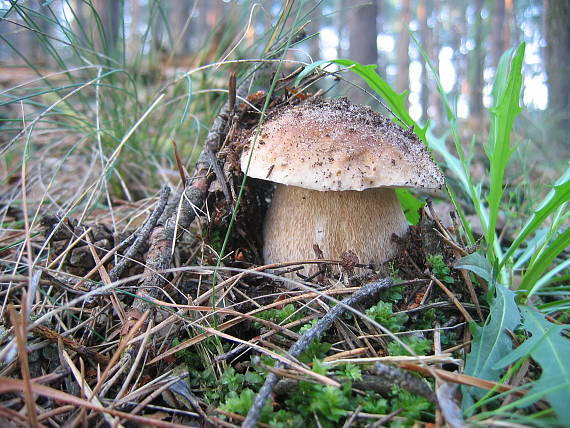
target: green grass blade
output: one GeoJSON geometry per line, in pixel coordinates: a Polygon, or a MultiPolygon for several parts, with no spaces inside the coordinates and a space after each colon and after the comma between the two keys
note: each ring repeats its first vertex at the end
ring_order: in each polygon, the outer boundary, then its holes
{"type": "Polygon", "coordinates": [[[564,250],[570,246],[570,227],[563,232],[553,241],[547,247],[530,267],[525,274],[518,290],[527,292],[527,298],[533,295],[539,288],[538,286],[539,282],[537,282],[556,257],[564,250]]]}
{"type": "Polygon", "coordinates": [[[425,136],[427,128],[427,124],[423,129],[414,121],[407,110],[405,101],[408,94],[408,90],[398,94],[375,70],[377,65],[363,65],[357,62],[346,59],[336,59],[334,60],[324,60],[318,61],[306,67],[303,71],[297,78],[295,83],[297,87],[302,79],[312,72],[316,68],[324,64],[328,64],[332,63],[347,67],[362,78],[366,82],[370,88],[383,97],[390,109],[401,123],[408,127],[413,127],[415,132],[424,143],[427,141],[425,136]]]}
{"type": "MultiPolygon", "coordinates": [[[[440,150],[433,144],[438,142],[432,140],[428,134],[428,146],[438,151],[443,155],[447,151],[448,159],[455,158],[453,168],[462,181],[463,187],[465,192],[470,198],[476,211],[484,231],[487,225],[486,215],[486,208],[483,203],[481,196],[480,188],[475,186],[471,178],[469,165],[470,161],[465,155],[459,134],[456,107],[452,105],[447,94],[443,88],[439,74],[426,52],[416,38],[412,31],[410,35],[435,80],[437,89],[443,104],[450,126],[450,132],[455,148],[458,157],[453,156],[445,146],[445,140],[443,140],[439,146],[440,150]]],[[[474,244],[475,240],[469,224],[466,220],[463,210],[457,199],[452,197],[452,201],[455,209],[459,215],[468,237],[470,246],[474,244]]],[[[452,190],[448,187],[448,193],[452,194],[452,190]]]]}
{"type": "Polygon", "coordinates": [[[542,368],[542,375],[534,384],[527,396],[535,398],[533,400],[519,403],[523,405],[529,405],[541,398],[546,397],[561,421],[570,421],[570,408],[567,404],[567,400],[570,395],[570,365],[568,365],[568,357],[570,353],[570,341],[562,333],[568,328],[567,324],[559,325],[549,322],[544,315],[526,306],[520,306],[523,317],[522,326],[533,335],[510,354],[506,356],[497,362],[497,368],[505,367],[515,361],[530,355],[542,368]]]}
{"type": "Polygon", "coordinates": [[[526,223],[522,228],[517,236],[501,260],[500,266],[503,266],[526,239],[541,226],[546,218],[551,215],[563,204],[570,201],[570,165],[564,174],[559,178],[543,201],[539,205],[526,223]]]}

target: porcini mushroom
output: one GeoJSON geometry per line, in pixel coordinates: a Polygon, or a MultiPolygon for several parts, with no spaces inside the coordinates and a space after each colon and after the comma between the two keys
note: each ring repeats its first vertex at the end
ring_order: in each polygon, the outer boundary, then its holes
{"type": "Polygon", "coordinates": [[[443,176],[421,141],[411,131],[403,129],[385,117],[367,107],[356,105],[343,98],[339,99],[314,98],[294,106],[287,106],[273,113],[262,126],[255,144],[252,136],[249,147],[242,152],[241,167],[249,176],[275,182],[276,187],[264,224],[263,235],[264,239],[263,254],[265,263],[315,259],[314,244],[319,246],[325,258],[338,259],[344,251],[351,250],[356,253],[361,263],[383,263],[396,255],[397,245],[392,239],[392,233],[402,237],[408,231],[408,223],[393,188],[440,188],[444,182],[443,176]],[[247,168],[251,153],[251,162],[247,168]]]}

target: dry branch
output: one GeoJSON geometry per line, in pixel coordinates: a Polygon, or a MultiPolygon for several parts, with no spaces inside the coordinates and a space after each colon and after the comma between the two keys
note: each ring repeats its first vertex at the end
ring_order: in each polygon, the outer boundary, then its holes
{"type": "MultiPolygon", "coordinates": [[[[147,299],[156,297],[158,293],[166,283],[166,279],[161,272],[170,268],[172,263],[172,251],[175,233],[178,228],[184,230],[188,229],[207,196],[209,187],[215,176],[221,174],[221,168],[218,164],[216,154],[227,130],[228,120],[232,113],[227,101],[214,121],[198,159],[193,177],[188,182],[184,190],[180,195],[178,200],[167,208],[157,226],[152,230],[150,246],[145,259],[145,272],[144,277],[139,284],[137,295],[132,307],[136,312],[141,313],[151,309],[152,305],[147,299]],[[212,169],[218,173],[214,175],[210,174],[212,169]],[[175,208],[179,207],[178,213],[175,208]]],[[[246,81],[237,89],[237,96],[245,97],[250,81],[246,81]]],[[[223,178],[219,176],[220,182],[223,178]]]]}
{"type": "Polygon", "coordinates": [[[437,402],[435,394],[428,384],[421,379],[401,369],[380,363],[376,363],[371,371],[384,380],[393,385],[396,385],[410,392],[424,397],[433,402],[437,402]]]}

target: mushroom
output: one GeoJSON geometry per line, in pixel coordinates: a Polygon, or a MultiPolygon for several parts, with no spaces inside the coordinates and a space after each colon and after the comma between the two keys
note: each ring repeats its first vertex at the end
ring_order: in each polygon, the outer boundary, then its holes
{"type": "Polygon", "coordinates": [[[315,258],[314,244],[318,245],[325,258],[337,259],[347,250],[355,251],[360,263],[380,264],[394,257],[399,248],[392,238],[392,233],[402,237],[407,233],[409,226],[393,188],[441,188],[445,179],[421,141],[411,131],[403,129],[385,117],[367,107],[352,104],[345,98],[335,99],[313,98],[298,105],[284,107],[272,114],[262,126],[255,144],[253,135],[241,158],[241,168],[248,176],[277,183],[264,223],[263,232],[264,241],[263,256],[266,264],[315,258]]]}

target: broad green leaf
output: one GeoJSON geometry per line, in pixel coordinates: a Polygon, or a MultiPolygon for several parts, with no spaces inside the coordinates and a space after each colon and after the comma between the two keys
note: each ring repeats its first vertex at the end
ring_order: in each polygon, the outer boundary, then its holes
{"type": "MultiPolygon", "coordinates": [[[[507,331],[512,331],[520,324],[520,313],[515,301],[515,293],[498,283],[495,288],[496,296],[491,303],[490,314],[484,326],[479,326],[472,324],[473,341],[471,351],[466,357],[465,374],[492,381],[499,381],[503,369],[497,367],[497,362],[505,355],[512,352],[512,341],[507,331]]],[[[464,391],[463,406],[464,410],[471,407],[472,399],[480,399],[485,392],[480,389],[472,387],[465,387],[464,391]]]]}
{"type": "Polygon", "coordinates": [[[485,146],[485,150],[490,162],[489,174],[490,178],[490,190],[487,197],[489,218],[485,235],[488,251],[488,256],[491,263],[495,260],[496,256],[500,254],[500,248],[495,246],[496,233],[495,229],[504,190],[504,174],[509,160],[513,152],[510,142],[511,133],[515,117],[523,110],[519,107],[523,77],[522,72],[522,65],[524,57],[525,44],[521,43],[511,61],[512,52],[508,51],[503,54],[493,88],[494,104],[490,110],[491,122],[491,129],[489,141],[485,146]],[[506,66],[510,61],[510,67],[506,66]]]}
{"type": "Polygon", "coordinates": [[[449,133],[444,134],[440,137],[437,137],[430,128],[427,132],[427,142],[429,148],[440,153],[448,169],[454,173],[460,181],[464,191],[468,196],[470,193],[469,178],[459,158],[458,158],[450,152],[445,143],[449,133]]]}
{"type": "Polygon", "coordinates": [[[513,254],[516,249],[526,240],[526,238],[542,225],[545,219],[552,214],[563,204],[570,200],[570,164],[564,174],[559,178],[543,201],[541,202],[532,215],[520,231],[518,235],[502,259],[500,265],[503,266],[513,254]]]}
{"type": "Polygon", "coordinates": [[[569,324],[559,325],[549,322],[544,315],[525,306],[520,306],[523,319],[522,326],[533,335],[516,349],[501,359],[496,364],[496,368],[501,369],[514,362],[529,355],[542,367],[542,373],[540,377],[533,385],[527,396],[534,397],[532,401],[527,400],[518,404],[522,405],[528,405],[545,396],[557,415],[560,421],[570,421],[570,406],[568,406],[568,397],[570,397],[570,365],[568,361],[570,354],[570,340],[564,336],[563,332],[569,328],[569,324]]]}
{"type": "Polygon", "coordinates": [[[415,225],[419,222],[420,218],[419,210],[426,204],[415,197],[414,197],[410,191],[403,188],[399,188],[395,190],[406,218],[410,224],[415,225]]]}
{"type": "Polygon", "coordinates": [[[473,253],[461,258],[453,265],[457,269],[465,269],[470,271],[474,273],[489,283],[493,281],[493,276],[492,267],[488,260],[482,254],[478,253],[473,253]]]}

